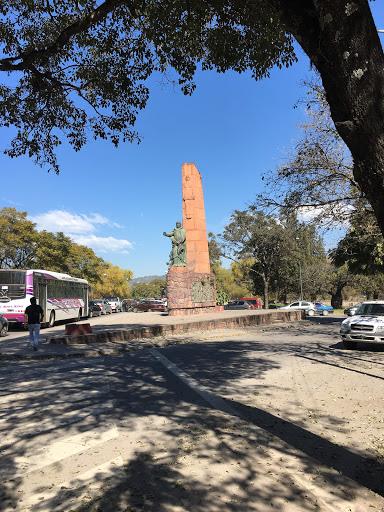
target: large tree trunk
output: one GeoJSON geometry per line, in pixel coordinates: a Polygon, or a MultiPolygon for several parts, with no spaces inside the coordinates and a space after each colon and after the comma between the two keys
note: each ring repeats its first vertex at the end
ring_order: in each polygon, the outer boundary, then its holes
{"type": "Polygon", "coordinates": [[[341,309],[343,301],[342,292],[343,287],[342,286],[338,286],[336,290],[336,292],[331,295],[331,304],[334,309],[341,309]]]}
{"type": "Polygon", "coordinates": [[[263,309],[269,309],[269,297],[268,299],[269,291],[269,281],[264,275],[263,278],[263,284],[264,288],[263,297],[263,309]]]}
{"type": "Polygon", "coordinates": [[[354,161],[354,176],[362,191],[372,206],[379,225],[384,235],[384,55],[378,34],[371,13],[368,0],[354,0],[350,2],[343,0],[267,0],[277,11],[288,31],[294,36],[320,73],[333,119],[337,130],[351,151],[354,161]]]}

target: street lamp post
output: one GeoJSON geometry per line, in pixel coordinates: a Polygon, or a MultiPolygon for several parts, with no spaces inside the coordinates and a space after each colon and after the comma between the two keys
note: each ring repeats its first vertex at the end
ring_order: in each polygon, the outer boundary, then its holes
{"type": "MultiPolygon", "coordinates": [[[[300,252],[299,254],[299,273],[300,291],[300,299],[302,302],[303,298],[302,279],[301,267],[301,263],[300,252]]],[[[297,236],[296,238],[297,242],[299,239],[297,236]]]]}
{"type": "Polygon", "coordinates": [[[299,271],[300,287],[300,299],[302,302],[303,298],[302,281],[301,268],[301,260],[299,256],[299,271]]]}

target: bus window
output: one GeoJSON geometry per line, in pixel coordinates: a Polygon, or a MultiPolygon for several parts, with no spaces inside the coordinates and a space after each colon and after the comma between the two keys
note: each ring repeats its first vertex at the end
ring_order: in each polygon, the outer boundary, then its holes
{"type": "Polygon", "coordinates": [[[26,294],[26,270],[2,270],[0,277],[0,301],[25,298],[26,294]]]}

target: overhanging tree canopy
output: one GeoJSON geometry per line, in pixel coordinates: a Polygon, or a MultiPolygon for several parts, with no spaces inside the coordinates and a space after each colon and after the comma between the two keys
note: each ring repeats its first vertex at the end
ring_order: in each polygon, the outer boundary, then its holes
{"type": "Polygon", "coordinates": [[[94,137],[110,138],[115,145],[121,140],[134,140],[137,136],[132,129],[138,110],[145,106],[149,91],[144,83],[152,71],[164,72],[171,67],[178,71],[180,84],[186,94],[193,90],[192,78],[199,61],[204,69],[215,68],[220,72],[232,69],[240,72],[250,68],[256,79],[266,76],[273,65],[289,65],[295,58],[292,47],[292,36],[297,40],[320,74],[336,128],[350,149],[354,162],[354,178],[372,206],[381,229],[384,234],[384,101],[384,55],[370,9],[368,0],[321,0],[224,0],[179,2],[167,0],[160,2],[109,0],[97,4],[88,0],[44,2],[37,0],[2,5],[0,28],[1,47],[0,70],[15,75],[15,80],[0,87],[0,118],[3,125],[15,125],[17,133],[8,152],[11,157],[26,153],[41,164],[46,163],[58,171],[54,148],[61,143],[62,132],[77,151],[86,141],[86,129],[90,128],[94,137]]]}

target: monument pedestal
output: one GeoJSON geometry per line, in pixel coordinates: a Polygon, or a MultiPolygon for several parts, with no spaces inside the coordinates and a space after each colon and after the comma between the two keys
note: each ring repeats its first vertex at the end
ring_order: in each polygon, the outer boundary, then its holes
{"type": "Polygon", "coordinates": [[[215,278],[214,274],[208,273],[189,272],[186,267],[170,267],[167,277],[167,292],[168,314],[172,316],[193,315],[197,314],[214,312],[216,309],[216,291],[215,278]]]}

